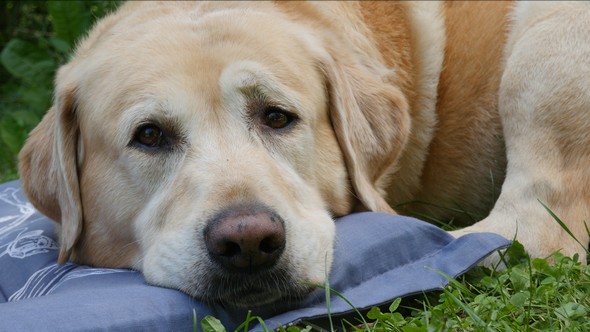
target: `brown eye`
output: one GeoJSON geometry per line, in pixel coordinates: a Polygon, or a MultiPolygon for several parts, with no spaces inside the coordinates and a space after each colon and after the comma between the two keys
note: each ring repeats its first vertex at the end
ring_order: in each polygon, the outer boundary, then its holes
{"type": "Polygon", "coordinates": [[[295,118],[292,114],[278,107],[269,107],[266,111],[264,121],[267,126],[274,129],[281,129],[286,127],[293,122],[295,118]]]}
{"type": "Polygon", "coordinates": [[[140,127],[137,131],[135,137],[135,141],[139,144],[145,147],[154,148],[160,147],[166,144],[166,139],[162,130],[158,126],[151,124],[147,124],[140,127]]]}

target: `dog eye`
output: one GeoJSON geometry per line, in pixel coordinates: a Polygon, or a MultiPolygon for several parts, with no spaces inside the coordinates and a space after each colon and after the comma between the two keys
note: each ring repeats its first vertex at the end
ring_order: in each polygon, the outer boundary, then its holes
{"type": "Polygon", "coordinates": [[[134,138],[135,142],[145,147],[152,148],[156,148],[161,147],[167,144],[167,141],[164,132],[157,126],[153,124],[147,124],[138,128],[134,138]]]}
{"type": "Polygon", "coordinates": [[[273,129],[281,129],[286,127],[290,125],[296,118],[293,114],[279,107],[273,106],[266,109],[264,117],[264,121],[265,125],[273,129]]]}

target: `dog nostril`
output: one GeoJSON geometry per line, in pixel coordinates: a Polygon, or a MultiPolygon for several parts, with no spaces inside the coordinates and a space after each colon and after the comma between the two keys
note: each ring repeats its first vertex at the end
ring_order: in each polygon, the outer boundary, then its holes
{"type": "Polygon", "coordinates": [[[267,237],[262,240],[259,247],[260,251],[267,254],[271,254],[276,251],[281,249],[284,245],[284,237],[276,236],[269,236],[271,237],[267,237]]]}
{"type": "Polygon", "coordinates": [[[220,250],[218,254],[225,257],[230,257],[235,256],[241,253],[240,245],[234,242],[228,241],[226,242],[225,242],[222,250],[220,250]]]}

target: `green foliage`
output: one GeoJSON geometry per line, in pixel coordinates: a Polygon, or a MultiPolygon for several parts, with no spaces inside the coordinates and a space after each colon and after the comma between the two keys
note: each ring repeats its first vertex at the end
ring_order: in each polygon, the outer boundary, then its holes
{"type": "MultiPolygon", "coordinates": [[[[555,263],[550,265],[547,259],[535,259],[531,261],[526,255],[521,255],[518,263],[499,273],[479,268],[460,280],[450,280],[449,286],[441,293],[437,304],[433,305],[422,301],[420,309],[411,308],[410,314],[403,318],[392,306],[388,312],[383,313],[377,308],[372,309],[375,319],[372,331],[524,331],[557,331],[561,330],[578,331],[590,331],[590,323],[587,319],[590,300],[586,295],[590,290],[590,269],[576,260],[556,254],[551,258],[555,263]]],[[[516,252],[524,253],[519,248],[516,252]]]]}
{"type": "Polygon", "coordinates": [[[226,332],[226,329],[218,319],[211,316],[206,316],[201,322],[201,327],[203,332],[226,332]]]}
{"type": "Polygon", "coordinates": [[[85,31],[89,28],[91,20],[90,12],[83,1],[49,1],[48,4],[49,14],[52,19],[52,25],[57,39],[59,39],[65,45],[72,46],[85,31]]]}
{"type": "Polygon", "coordinates": [[[16,157],[24,142],[29,131],[39,122],[43,115],[51,105],[54,76],[58,67],[66,61],[75,44],[90,28],[95,21],[118,6],[120,1],[50,1],[46,2],[36,1],[0,1],[0,159],[0,183],[17,178],[16,157]]]}
{"type": "Polygon", "coordinates": [[[3,49],[0,58],[2,64],[8,72],[17,78],[28,84],[33,85],[40,80],[46,80],[50,78],[54,71],[56,66],[56,62],[49,50],[33,43],[16,38],[9,41],[3,49]]]}

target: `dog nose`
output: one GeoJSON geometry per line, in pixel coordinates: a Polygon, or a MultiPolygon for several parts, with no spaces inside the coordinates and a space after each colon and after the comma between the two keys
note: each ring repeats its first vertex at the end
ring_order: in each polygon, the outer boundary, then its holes
{"type": "Polygon", "coordinates": [[[212,219],[205,231],[205,241],[207,249],[211,257],[227,269],[240,272],[256,272],[273,266],[279,259],[285,247],[286,241],[284,222],[276,213],[258,208],[247,208],[249,209],[230,210],[212,219]]]}

